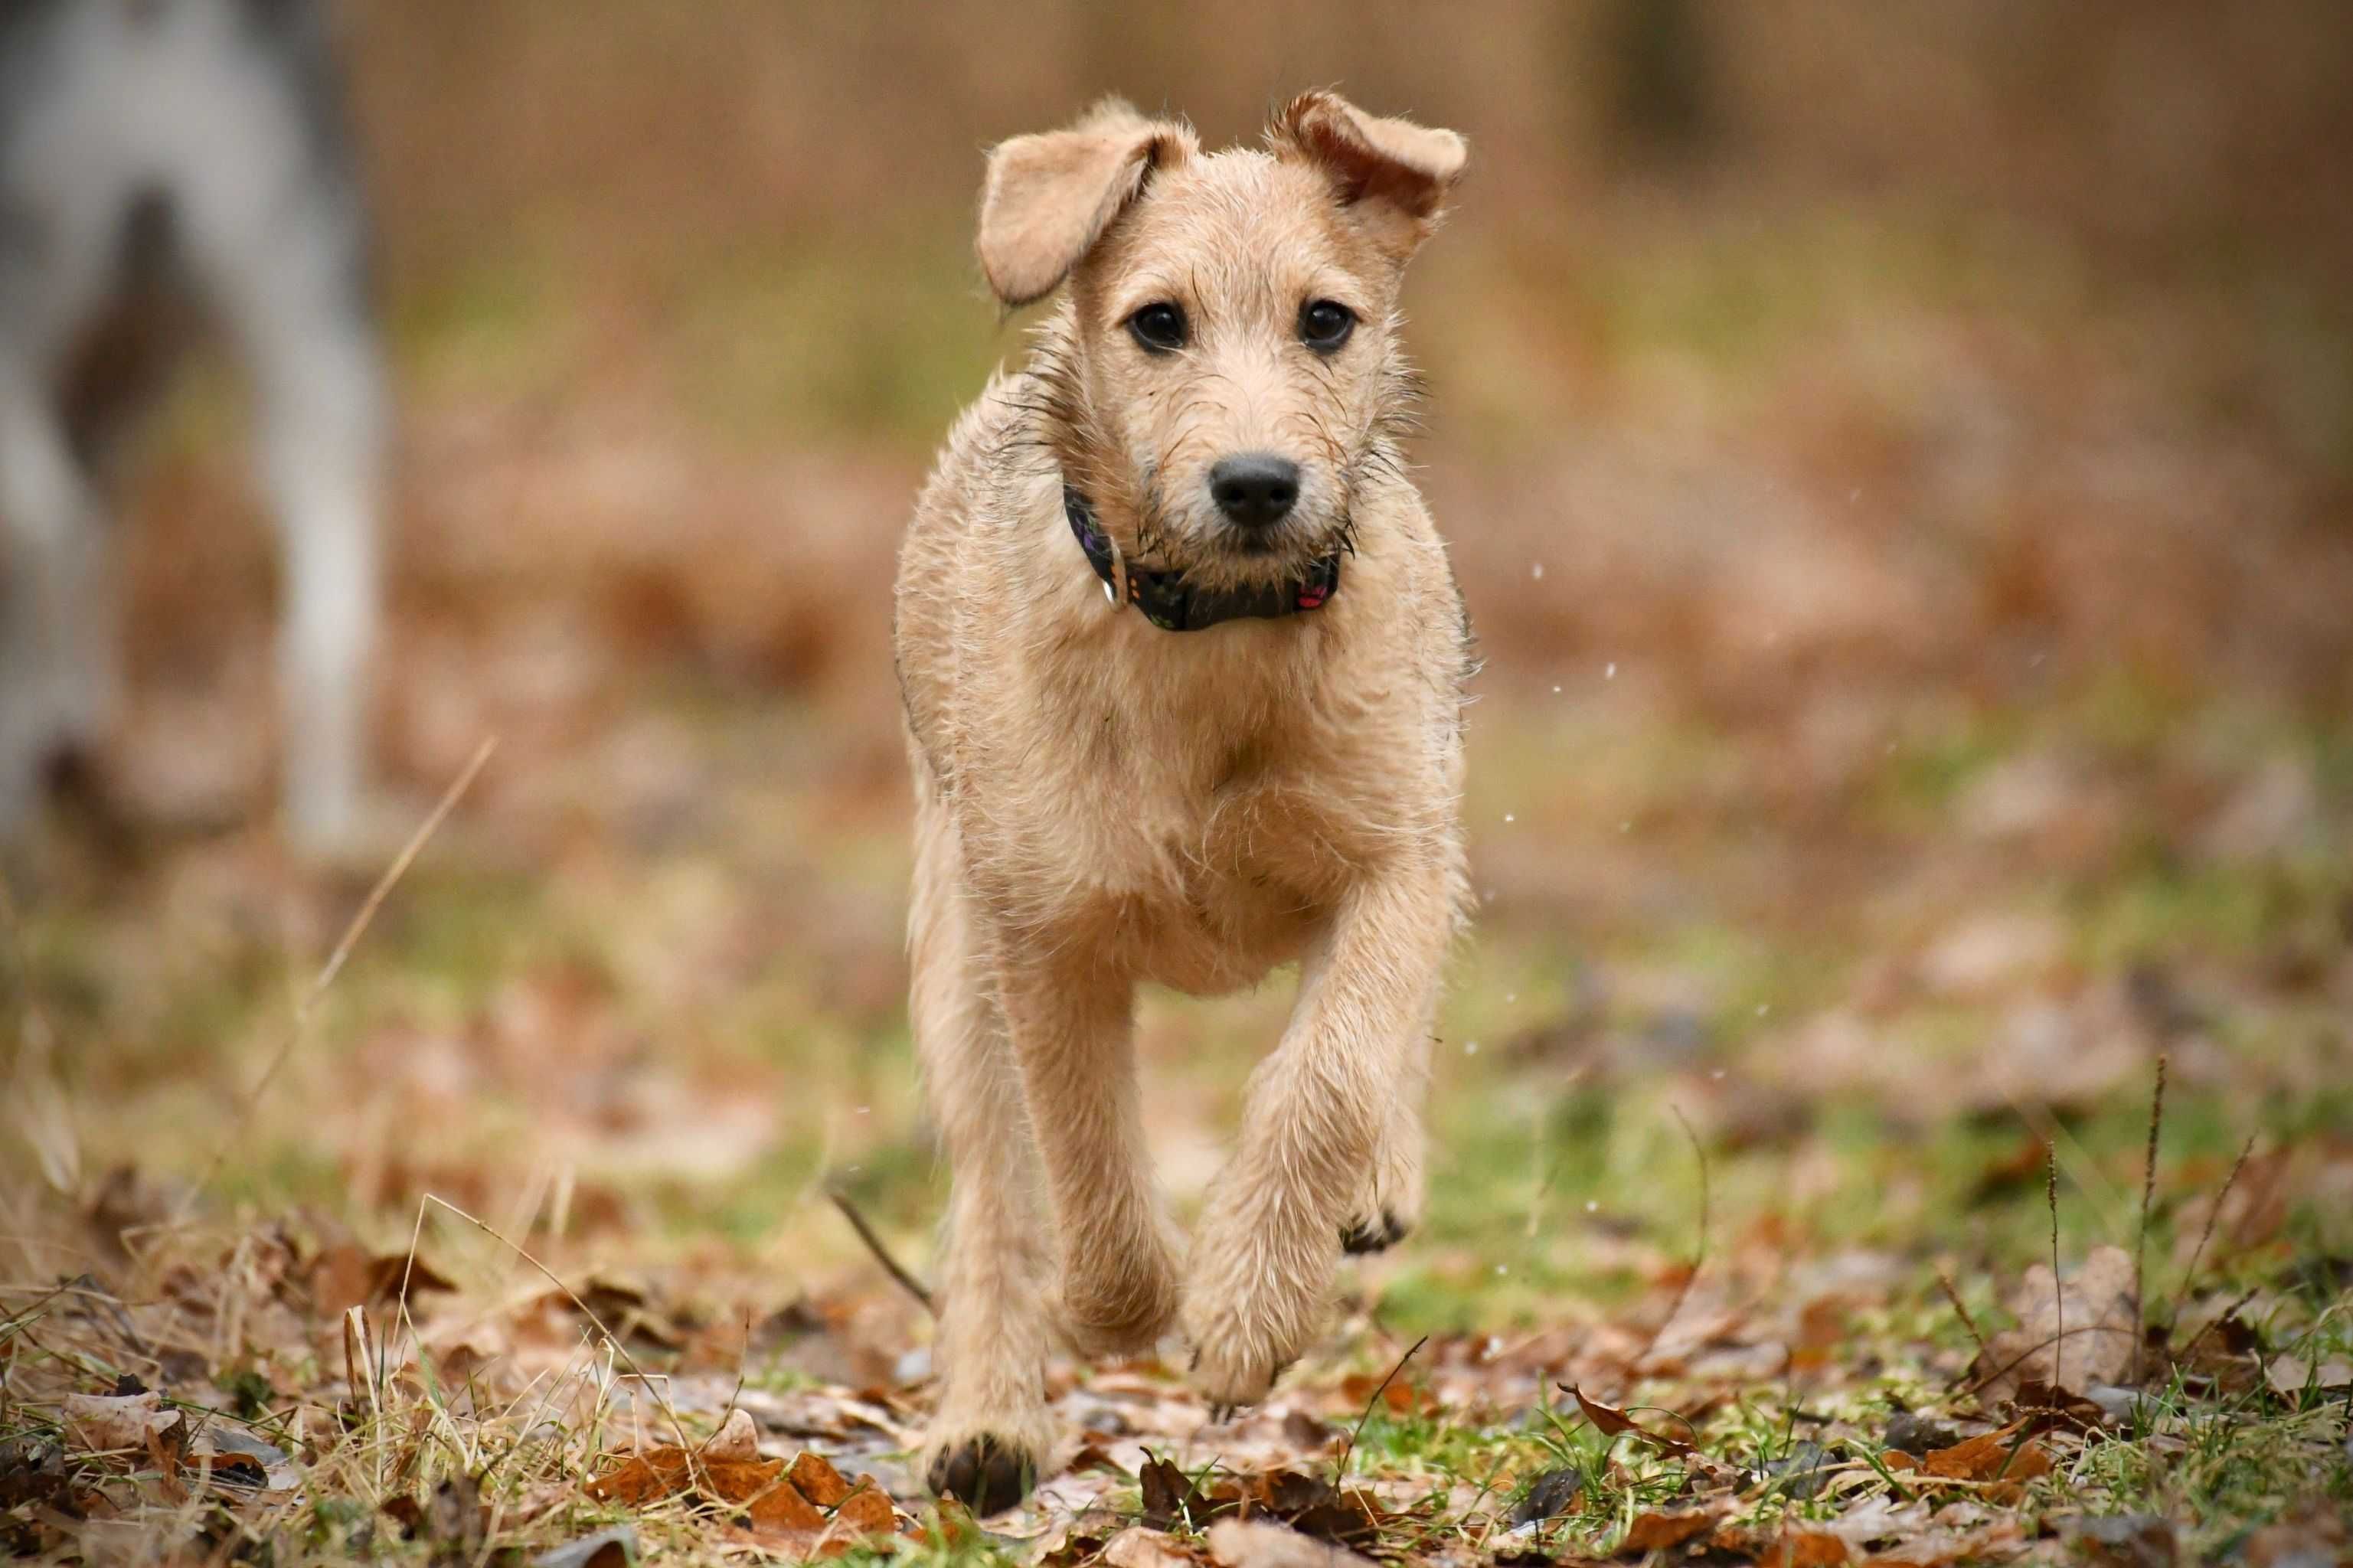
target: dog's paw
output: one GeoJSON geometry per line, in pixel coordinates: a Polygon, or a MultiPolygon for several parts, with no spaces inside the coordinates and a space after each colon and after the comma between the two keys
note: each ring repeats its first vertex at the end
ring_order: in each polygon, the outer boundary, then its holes
{"type": "Polygon", "coordinates": [[[935,1495],[956,1500],[978,1517],[1008,1510],[1022,1501],[1035,1487],[1041,1468],[1037,1452],[1020,1440],[981,1431],[935,1446],[925,1470],[927,1485],[935,1495]]]}
{"type": "Polygon", "coordinates": [[[1341,1230],[1341,1244],[1344,1251],[1354,1256],[1382,1252],[1402,1240],[1410,1229],[1410,1221],[1389,1208],[1381,1208],[1377,1214],[1352,1218],[1341,1230]]]}
{"type": "Polygon", "coordinates": [[[1227,1412],[1261,1403],[1306,1346],[1321,1316],[1321,1285],[1287,1287],[1263,1279],[1255,1285],[1220,1290],[1197,1282],[1185,1311],[1186,1336],[1192,1345],[1191,1382],[1213,1410],[1227,1412]]]}
{"type": "Polygon", "coordinates": [[[1239,1412],[1262,1403],[1297,1357],[1230,1340],[1197,1345],[1191,1367],[1191,1381],[1211,1410],[1213,1420],[1222,1422],[1239,1412]]]}

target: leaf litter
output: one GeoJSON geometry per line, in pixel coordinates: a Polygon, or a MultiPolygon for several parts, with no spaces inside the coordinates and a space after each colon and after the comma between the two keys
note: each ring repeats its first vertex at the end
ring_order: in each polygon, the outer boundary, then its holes
{"type": "MultiPolygon", "coordinates": [[[[371,1250],[298,1218],[240,1233],[206,1225],[153,1233],[113,1289],[94,1273],[11,1298],[0,1352],[12,1428],[0,1442],[0,1523],[15,1543],[43,1552],[154,1524],[200,1539],[353,1550],[375,1538],[419,1544],[435,1562],[471,1561],[501,1542],[561,1568],[608,1568],[664,1548],[797,1561],[852,1554],[995,1553],[1048,1564],[1525,1563],[1656,1556],[1826,1567],[1865,1560],[1932,1565],[2067,1553],[2141,1567],[2184,1549],[2178,1523],[2100,1508],[2118,1465],[2190,1463],[2219,1422],[2284,1463],[2348,1465],[2346,1310],[2263,1283],[2225,1298],[2220,1281],[2143,1313],[2128,1251],[2095,1245],[2058,1275],[2035,1262],[1972,1311],[1943,1276],[1849,1263],[1835,1291],[1796,1286],[1771,1230],[1720,1245],[1703,1277],[1661,1258],[1651,1300],[1575,1329],[1438,1335],[1373,1362],[1379,1327],[1356,1310],[1267,1407],[1218,1421],[1157,1362],[1055,1370],[1056,1407],[1076,1440],[1022,1509],[978,1523],[924,1498],[908,1463],[930,1391],[925,1369],[878,1384],[745,1383],[746,1362],[696,1367],[695,1333],[641,1333],[634,1323],[712,1321],[720,1279],[659,1268],[520,1289],[448,1228],[435,1258],[371,1250]]],[[[854,1335],[869,1319],[824,1295],[740,1316],[790,1320],[797,1335],[854,1335]]]]}

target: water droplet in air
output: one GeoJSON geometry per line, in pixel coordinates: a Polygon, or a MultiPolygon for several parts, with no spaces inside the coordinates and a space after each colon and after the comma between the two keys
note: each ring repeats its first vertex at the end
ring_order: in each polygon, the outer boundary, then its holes
{"type": "Polygon", "coordinates": [[[1598,1213],[1599,1207],[1598,1201],[1588,1200],[1585,1205],[1585,1211],[1589,1214],[1598,1213]]]}
{"type": "Polygon", "coordinates": [[[1605,670],[1605,679],[1614,679],[1618,668],[1616,661],[1611,661],[1607,664],[1605,670]]]}
{"type": "Polygon", "coordinates": [[[1541,562],[1532,563],[1531,575],[1533,580],[1542,580],[1545,574],[1545,568],[1541,562]]]}
{"type": "Polygon", "coordinates": [[[1463,1050],[1466,1056],[1477,1055],[1480,1044],[1475,1040],[1465,1040],[1463,1050]]]}
{"type": "Polygon", "coordinates": [[[1509,824],[1515,822],[1515,815],[1511,813],[1505,813],[1503,819],[1504,823],[1509,824]]]}
{"type": "Polygon", "coordinates": [[[1770,1003],[1760,1003],[1755,1009],[1756,1016],[1761,1018],[1767,1016],[1770,1011],[1770,1003]]]}
{"type": "Polygon", "coordinates": [[[1509,1266],[1498,1263],[1493,1269],[1498,1278],[1507,1275],[1509,1266]]]}

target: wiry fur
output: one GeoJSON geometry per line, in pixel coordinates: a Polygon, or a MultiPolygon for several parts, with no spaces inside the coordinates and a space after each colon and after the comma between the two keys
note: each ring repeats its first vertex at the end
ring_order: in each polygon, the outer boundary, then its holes
{"type": "Polygon", "coordinates": [[[1188,129],[1107,104],[1070,132],[1017,139],[994,153],[980,228],[983,268],[1009,300],[1069,280],[1026,368],[997,378],[956,425],[915,510],[898,575],[896,638],[917,795],[912,1017],[933,1106],[954,1170],[938,1354],[944,1390],[927,1450],[934,1485],[995,1503],[1050,1447],[1042,1365],[1057,1331],[1088,1352],[1139,1350],[1181,1326],[1204,1394],[1221,1405],[1257,1401],[1314,1334],[1343,1237],[1393,1240],[1420,1205],[1419,1104],[1442,958],[1465,905],[1459,793],[1466,627],[1443,546],[1399,455],[1414,385],[1396,341],[1398,283],[1462,159],[1459,137],[1364,116],[1331,94],[1309,94],[1278,119],[1267,150],[1199,153],[1188,129]],[[1131,1031],[1136,983],[1225,994],[1298,960],[1300,995],[1281,1045],[1253,1074],[1239,1142],[1187,1250],[1164,1214],[1145,1158],[1131,1031]],[[1107,602],[1064,521],[1063,485],[1080,488],[1128,561],[1215,584],[1287,577],[1335,549],[1347,551],[1340,592],[1316,612],[1172,635],[1107,602]],[[1302,468],[1300,503],[1262,542],[1243,542],[1209,500],[1206,472],[1221,456],[1262,450],[1302,468]],[[1140,304],[1182,302],[1196,335],[1179,354],[1145,354],[1121,324],[1140,304]],[[1298,341],[1298,310],[1321,297],[1356,310],[1356,335],[1328,358],[1298,341]]]}

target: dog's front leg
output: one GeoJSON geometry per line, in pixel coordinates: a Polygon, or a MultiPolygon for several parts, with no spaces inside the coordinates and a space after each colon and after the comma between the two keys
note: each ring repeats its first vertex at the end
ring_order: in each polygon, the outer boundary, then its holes
{"type": "Polygon", "coordinates": [[[1050,962],[1016,957],[999,966],[999,997],[1021,1075],[1025,1101],[1043,1160],[1058,1244],[1060,1313],[1076,1348],[1088,1354],[1122,1353],[1148,1348],[1174,1321],[1178,1296],[1175,1240],[1155,1191],[1140,1116],[1134,1049],[1132,983],[1082,960],[1050,962]]]}
{"type": "Polygon", "coordinates": [[[1006,1029],[990,994],[989,969],[973,903],[965,891],[957,839],[927,779],[919,772],[917,866],[911,936],[913,975],[909,1012],[933,1116],[954,1170],[934,1356],[941,1377],[940,1400],[919,1461],[931,1487],[986,1514],[1010,1506],[1026,1495],[1045,1467],[1053,1440],[1044,1379],[1051,1331],[1043,1298],[1050,1255],[1033,1140],[1006,1029]]]}
{"type": "Polygon", "coordinates": [[[1253,1075],[1237,1152],[1215,1188],[1196,1235],[1184,1311],[1198,1386],[1216,1405],[1253,1404],[1305,1347],[1317,1326],[1344,1230],[1388,1138],[1399,1099],[1409,1092],[1452,921],[1447,879],[1434,868],[1417,867],[1367,879],[1348,894],[1303,969],[1301,994],[1282,1045],[1253,1075]]]}

